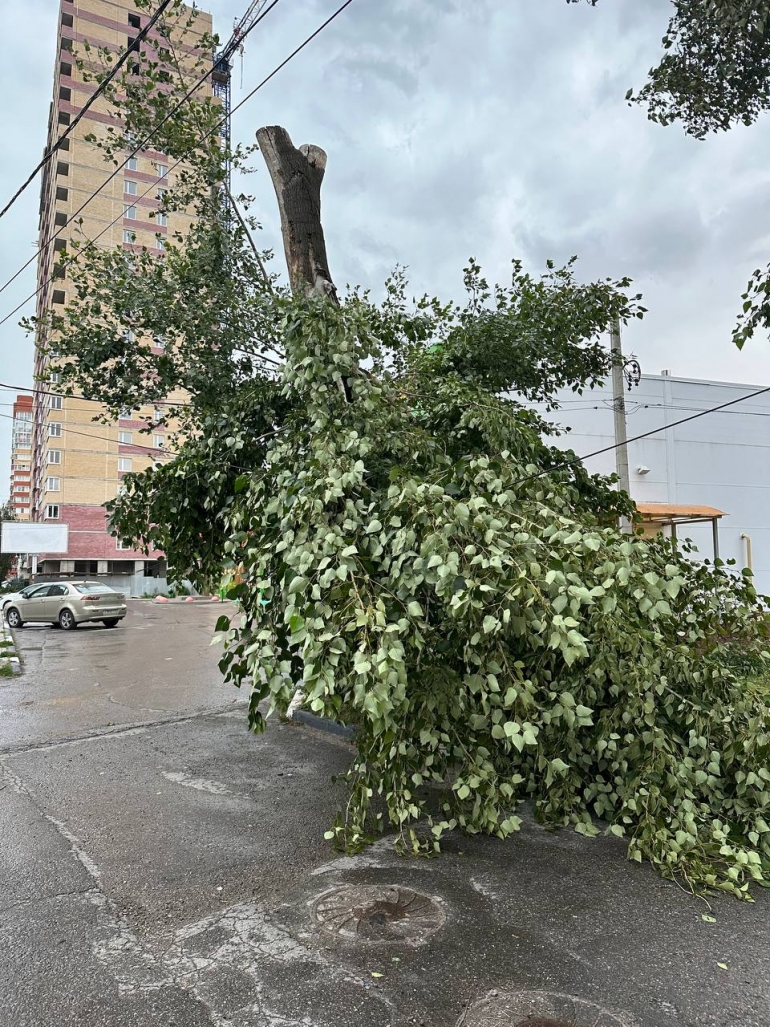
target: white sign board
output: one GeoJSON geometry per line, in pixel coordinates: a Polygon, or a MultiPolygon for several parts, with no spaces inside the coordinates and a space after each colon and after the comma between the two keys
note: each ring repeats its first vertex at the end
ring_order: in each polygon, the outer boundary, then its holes
{"type": "Polygon", "coordinates": [[[1,525],[0,552],[10,554],[65,553],[68,551],[68,524],[63,524],[5,521],[1,525]]]}

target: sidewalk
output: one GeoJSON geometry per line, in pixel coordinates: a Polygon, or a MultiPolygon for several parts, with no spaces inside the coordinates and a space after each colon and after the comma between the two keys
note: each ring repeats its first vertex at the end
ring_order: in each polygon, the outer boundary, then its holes
{"type": "Polygon", "coordinates": [[[621,841],[545,831],[526,816],[523,831],[508,841],[452,836],[436,860],[397,858],[388,838],[352,858],[335,854],[321,837],[345,793],[331,778],[344,772],[353,751],[344,741],[274,721],[261,739],[246,733],[243,709],[15,753],[7,758],[0,800],[0,864],[6,869],[0,941],[0,1021],[16,1027],[134,1027],[487,1027],[523,1027],[536,1015],[574,1027],[768,1027],[770,1004],[769,896],[761,891],[754,906],[721,896],[710,903],[715,923],[701,919],[707,907],[645,867],[626,861],[621,841]]]}

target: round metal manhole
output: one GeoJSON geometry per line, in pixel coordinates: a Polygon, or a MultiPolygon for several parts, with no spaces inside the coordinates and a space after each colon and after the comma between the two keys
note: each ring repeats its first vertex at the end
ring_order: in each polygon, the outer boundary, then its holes
{"type": "Polygon", "coordinates": [[[349,885],[336,889],[321,896],[314,905],[314,917],[324,931],[350,941],[379,942],[399,942],[415,945],[420,945],[444,925],[446,916],[438,900],[406,887],[395,885],[349,885]]]}
{"type": "Polygon", "coordinates": [[[470,1006],[461,1019],[458,1027],[633,1027],[633,1021],[625,1015],[612,1012],[594,1003],[564,994],[540,991],[523,992],[492,992],[483,999],[470,1006]]]}

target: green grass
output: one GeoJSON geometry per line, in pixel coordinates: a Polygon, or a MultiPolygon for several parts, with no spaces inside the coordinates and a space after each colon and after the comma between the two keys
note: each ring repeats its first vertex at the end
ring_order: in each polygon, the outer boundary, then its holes
{"type": "Polygon", "coordinates": [[[6,663],[1,665],[0,666],[0,678],[8,678],[13,677],[15,673],[10,663],[6,663]]]}

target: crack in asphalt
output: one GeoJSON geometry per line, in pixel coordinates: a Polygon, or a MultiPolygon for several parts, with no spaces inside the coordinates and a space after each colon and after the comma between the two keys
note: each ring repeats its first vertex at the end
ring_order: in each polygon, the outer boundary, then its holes
{"type": "Polygon", "coordinates": [[[19,899],[7,904],[0,905],[0,913],[6,913],[16,908],[33,904],[42,904],[59,899],[77,896],[85,896],[92,890],[88,888],[83,888],[43,895],[36,895],[23,899],[19,899]]]}
{"type": "Polygon", "coordinates": [[[148,707],[138,707],[125,703],[120,702],[114,698],[111,693],[107,693],[107,701],[122,708],[138,712],[160,713],[162,714],[168,712],[165,710],[148,707]]]}
{"type": "Polygon", "coordinates": [[[165,717],[142,721],[111,727],[99,728],[81,735],[70,736],[54,741],[44,741],[29,743],[22,743],[6,746],[0,746],[0,759],[29,752],[54,749],[64,746],[147,731],[152,728],[226,715],[247,708],[248,702],[236,700],[225,706],[212,707],[192,714],[173,714],[165,717]]]}
{"type": "MultiPolygon", "coordinates": [[[[254,902],[241,902],[194,922],[154,937],[141,939],[104,889],[101,870],[80,840],[63,821],[45,812],[31,787],[0,758],[0,774],[16,793],[25,797],[41,817],[67,842],[71,856],[83,867],[92,886],[64,894],[78,895],[96,911],[97,938],[92,943],[92,954],[116,982],[120,994],[127,996],[147,994],[172,987],[193,997],[203,1007],[213,1027],[234,1027],[233,1015],[240,1019],[244,1014],[265,1027],[314,1027],[314,1019],[286,1016],[273,1006],[275,983],[271,1002],[270,969],[291,964],[313,965],[319,975],[343,985],[353,986],[363,997],[382,1004],[387,1024],[392,1024],[395,1006],[389,996],[368,992],[369,984],[359,973],[335,964],[322,952],[308,946],[254,902]],[[248,988],[237,1005],[224,1012],[217,1008],[217,995],[229,991],[232,974],[239,975],[248,988]]],[[[35,901],[31,899],[13,905],[35,901]]]]}

